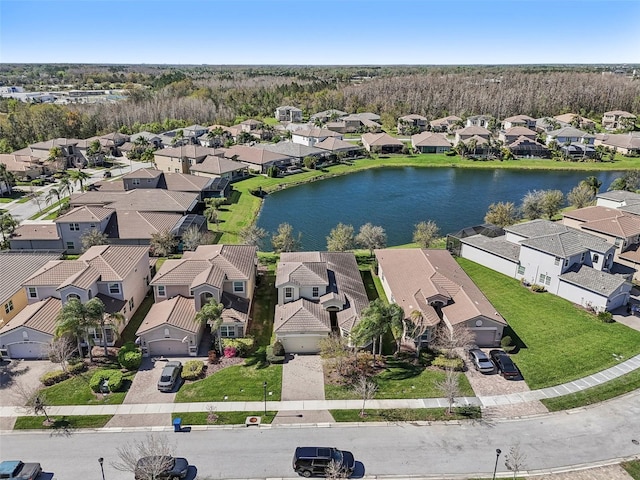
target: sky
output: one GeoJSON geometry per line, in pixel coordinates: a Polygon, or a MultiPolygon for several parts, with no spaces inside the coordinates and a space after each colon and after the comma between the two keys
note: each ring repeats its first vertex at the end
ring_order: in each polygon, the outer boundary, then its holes
{"type": "Polygon", "coordinates": [[[472,64],[640,63],[640,0],[289,0],[0,0],[0,63],[54,63],[294,65],[472,64]]]}

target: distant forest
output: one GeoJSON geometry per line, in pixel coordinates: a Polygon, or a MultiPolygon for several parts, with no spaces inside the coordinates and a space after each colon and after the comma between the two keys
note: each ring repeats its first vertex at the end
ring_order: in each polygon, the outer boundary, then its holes
{"type": "Polygon", "coordinates": [[[316,112],[333,108],[351,112],[371,111],[380,114],[384,128],[394,128],[398,116],[414,113],[433,119],[448,115],[488,114],[500,119],[517,114],[527,114],[534,117],[549,116],[571,112],[599,121],[603,111],[620,110],[640,113],[640,82],[629,75],[607,74],[612,68],[605,66],[358,66],[354,67],[268,66],[212,66],[20,65],[2,64],[0,68],[0,85],[19,85],[30,91],[52,91],[64,89],[126,89],[129,99],[113,104],[77,105],[29,104],[5,99],[0,101],[0,152],[10,152],[34,142],[57,137],[84,138],[117,130],[135,132],[144,129],[156,132],[195,123],[207,125],[216,123],[230,125],[242,119],[272,117],[277,106],[296,105],[308,116],[316,112]]]}

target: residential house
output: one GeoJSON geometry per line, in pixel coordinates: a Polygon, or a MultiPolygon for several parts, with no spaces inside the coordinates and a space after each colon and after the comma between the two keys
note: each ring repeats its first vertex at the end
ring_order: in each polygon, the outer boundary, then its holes
{"type": "Polygon", "coordinates": [[[290,106],[281,106],[275,109],[275,118],[280,122],[302,122],[302,110],[296,107],[290,106]]]}
{"type": "Polygon", "coordinates": [[[11,250],[39,250],[64,251],[64,245],[56,224],[53,222],[35,224],[31,223],[23,223],[16,228],[9,239],[11,250]]]}
{"type": "Polygon", "coordinates": [[[341,140],[343,139],[343,134],[331,130],[314,127],[312,128],[306,128],[297,130],[292,132],[292,142],[310,147],[314,147],[316,143],[321,142],[328,138],[333,138],[341,140]]]}
{"type": "Polygon", "coordinates": [[[568,113],[560,115],[552,117],[556,120],[570,125],[576,125],[580,128],[592,130],[596,126],[595,122],[589,119],[573,113],[568,113]]]}
{"type": "Polygon", "coordinates": [[[555,142],[562,152],[574,158],[581,157],[594,157],[596,152],[594,146],[595,136],[574,127],[568,126],[547,133],[546,142],[547,146],[555,142]]]}
{"type": "Polygon", "coordinates": [[[444,153],[451,150],[451,144],[444,134],[431,132],[425,132],[411,136],[411,143],[414,150],[420,153],[444,153]]]}
{"type": "Polygon", "coordinates": [[[533,118],[527,115],[517,115],[503,119],[503,129],[507,130],[514,127],[523,127],[531,130],[535,130],[536,126],[536,119],[533,118]]]}
{"type": "Polygon", "coordinates": [[[48,346],[54,337],[56,324],[55,320],[63,305],[71,299],[76,299],[84,303],[93,298],[99,298],[104,304],[107,313],[120,313],[126,319],[121,325],[106,326],[106,338],[103,338],[101,329],[89,329],[88,333],[91,343],[98,345],[113,345],[119,332],[123,330],[147,294],[150,274],[150,265],[147,247],[129,246],[93,246],[76,260],[54,260],[48,262],[25,280],[22,285],[26,293],[28,305],[10,321],[0,329],[0,347],[8,352],[9,358],[41,358],[46,356],[48,346]]]}
{"type": "Polygon", "coordinates": [[[454,115],[451,115],[431,121],[430,124],[431,130],[435,132],[451,132],[461,121],[462,123],[462,118],[454,115]]]}
{"type": "Polygon", "coordinates": [[[212,178],[222,178],[231,182],[245,178],[248,174],[248,167],[244,164],[221,156],[211,155],[207,155],[202,161],[190,167],[190,173],[194,175],[212,178]]]}
{"type": "Polygon", "coordinates": [[[126,135],[119,132],[114,132],[109,134],[108,134],[97,137],[101,145],[107,152],[109,154],[113,156],[118,157],[122,155],[120,148],[126,143],[130,141],[130,137],[126,135]]]}
{"type": "Polygon", "coordinates": [[[535,141],[537,137],[537,133],[536,132],[525,127],[513,127],[506,130],[500,131],[499,136],[499,140],[508,145],[514,142],[520,137],[524,137],[529,139],[535,141]]]}
{"type": "Polygon", "coordinates": [[[160,136],[150,132],[146,131],[141,132],[137,133],[130,136],[130,143],[136,144],[142,137],[146,143],[147,142],[150,147],[156,150],[163,147],[162,140],[160,136]]]}
{"type": "Polygon", "coordinates": [[[410,114],[398,118],[397,126],[397,130],[398,134],[407,134],[412,135],[426,131],[429,124],[427,118],[421,115],[415,114],[410,114]]]}
{"type": "Polygon", "coordinates": [[[219,148],[224,146],[228,142],[233,140],[238,135],[240,130],[234,127],[233,128],[221,125],[211,125],[209,128],[207,133],[197,138],[201,146],[212,148],[219,148]]]}
{"type": "Polygon", "coordinates": [[[628,112],[619,110],[604,112],[602,119],[602,125],[604,129],[611,130],[615,130],[629,128],[632,130],[636,120],[636,116],[628,112]]]}
{"type": "Polygon", "coordinates": [[[291,157],[295,160],[295,164],[302,165],[304,157],[312,157],[318,160],[327,155],[326,150],[314,147],[310,147],[302,144],[287,141],[283,141],[276,144],[258,144],[254,146],[257,148],[262,148],[271,152],[284,155],[291,157]]]}
{"type": "Polygon", "coordinates": [[[545,133],[556,130],[562,128],[572,126],[568,123],[559,121],[552,117],[541,117],[536,120],[535,130],[540,133],[545,133]]]}
{"type": "Polygon", "coordinates": [[[47,163],[41,158],[25,152],[21,154],[15,152],[11,154],[0,154],[0,162],[6,166],[7,171],[12,173],[18,179],[22,181],[28,181],[37,178],[41,175],[48,175],[56,172],[52,165],[47,163]]]}
{"type": "Polygon", "coordinates": [[[484,115],[474,115],[476,116],[471,116],[466,119],[465,126],[468,127],[480,127],[484,128],[488,130],[493,120],[492,116],[484,115]]]}
{"type": "Polygon", "coordinates": [[[640,155],[640,132],[631,132],[623,134],[595,134],[594,146],[602,145],[614,150],[616,152],[625,155],[640,155]]]}
{"type": "Polygon", "coordinates": [[[283,345],[286,353],[317,353],[320,348],[318,343],[332,333],[347,337],[360,320],[361,313],[370,303],[353,253],[343,252],[282,252],[277,268],[275,285],[278,291],[278,302],[275,309],[274,330],[276,337],[283,345]]]}
{"type": "Polygon", "coordinates": [[[500,345],[506,321],[446,250],[404,249],[385,249],[374,251],[378,262],[378,274],[387,297],[390,302],[398,304],[403,310],[406,318],[410,319],[415,311],[420,312],[425,333],[416,341],[427,344],[431,342],[438,327],[443,325],[450,329],[463,326],[475,334],[475,343],[482,347],[492,347],[500,345]]]}
{"type": "Polygon", "coordinates": [[[348,158],[356,158],[361,156],[363,148],[357,144],[349,142],[333,137],[328,137],[314,145],[317,148],[323,149],[331,155],[341,156],[343,155],[348,158]]]}
{"type": "Polygon", "coordinates": [[[164,262],[150,283],[153,289],[155,302],[136,333],[140,340],[140,344],[144,355],[197,355],[205,326],[197,323],[195,317],[202,307],[212,299],[223,304],[222,323],[217,333],[224,338],[244,337],[246,331],[255,285],[257,262],[257,248],[253,246],[239,245],[202,245],[192,252],[186,252],[181,259],[170,259],[164,262]]]}
{"type": "Polygon", "coordinates": [[[130,210],[164,212],[174,212],[184,214],[193,213],[199,205],[199,195],[195,193],[172,191],[157,189],[135,189],[130,191],[120,192],[111,192],[89,191],[84,193],[70,195],[70,207],[86,206],[100,206],[115,210],[130,210]]]}
{"type": "Polygon", "coordinates": [[[339,121],[329,122],[325,125],[325,128],[341,133],[352,133],[364,131],[371,132],[381,132],[382,127],[378,122],[380,118],[379,115],[371,113],[360,113],[358,114],[352,114],[341,118],[339,121]]]}
{"type": "Polygon", "coordinates": [[[51,252],[23,251],[25,252],[5,251],[0,251],[0,271],[4,272],[2,282],[0,282],[0,316],[0,328],[17,315],[27,304],[27,297],[25,289],[22,287],[22,283],[48,262],[59,259],[61,255],[59,253],[51,252]]]}
{"type": "Polygon", "coordinates": [[[62,138],[58,138],[32,144],[23,149],[12,153],[19,155],[25,155],[37,157],[43,162],[48,164],[50,170],[54,172],[62,171],[68,168],[79,168],[85,166],[88,162],[78,147],[79,140],[62,138]],[[54,161],[49,161],[52,148],[59,148],[61,155],[54,161]]]}
{"type": "Polygon", "coordinates": [[[113,209],[94,206],[83,205],[72,209],[54,220],[58,231],[58,235],[67,254],[77,254],[83,252],[82,236],[92,229],[101,232],[105,231],[114,211],[113,209]]]}
{"type": "Polygon", "coordinates": [[[318,122],[323,124],[332,121],[336,121],[343,117],[347,116],[349,113],[334,109],[330,109],[320,112],[319,112],[310,116],[310,122],[314,124],[318,122]]]}
{"type": "Polygon", "coordinates": [[[599,193],[596,197],[596,205],[611,208],[616,208],[629,207],[635,205],[640,204],[640,194],[622,190],[613,190],[599,193]]]}
{"type": "Polygon", "coordinates": [[[520,136],[515,140],[507,145],[507,146],[515,158],[549,158],[551,153],[547,147],[536,140],[524,136],[520,136]]]}
{"type": "Polygon", "coordinates": [[[281,169],[285,169],[291,166],[295,163],[295,159],[290,156],[255,147],[243,145],[235,145],[225,150],[224,157],[232,159],[241,163],[248,167],[248,169],[262,174],[266,174],[272,165],[281,169]]]}
{"type": "Polygon", "coordinates": [[[370,152],[383,154],[396,153],[400,153],[405,146],[403,142],[385,133],[364,133],[361,138],[362,143],[365,149],[370,152]]]}
{"type": "Polygon", "coordinates": [[[543,286],[547,291],[584,307],[599,311],[612,310],[628,303],[631,285],[625,276],[609,273],[613,265],[616,246],[595,235],[557,223],[539,219],[504,228],[505,235],[489,237],[481,233],[465,236],[464,231],[448,236],[455,239],[447,242],[449,248],[459,255],[499,272],[527,283],[543,286]]]}
{"type": "Polygon", "coordinates": [[[154,162],[157,168],[162,171],[188,174],[191,167],[203,161],[209,155],[216,155],[221,152],[212,148],[205,147],[198,145],[185,145],[181,146],[160,149],[154,152],[154,162]]]}

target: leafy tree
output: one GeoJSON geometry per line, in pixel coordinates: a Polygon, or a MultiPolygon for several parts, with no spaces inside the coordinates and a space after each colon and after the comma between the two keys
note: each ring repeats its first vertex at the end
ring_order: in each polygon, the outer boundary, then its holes
{"type": "Polygon", "coordinates": [[[150,243],[151,248],[155,256],[166,257],[174,251],[178,244],[178,240],[170,230],[166,229],[159,232],[152,233],[150,243]]]}
{"type": "Polygon", "coordinates": [[[207,198],[205,201],[206,206],[209,208],[214,208],[215,210],[219,210],[221,206],[225,204],[228,200],[225,198],[211,197],[213,198],[207,198]]]}
{"type": "Polygon", "coordinates": [[[222,313],[224,309],[223,305],[214,299],[210,299],[209,302],[202,306],[199,312],[196,313],[195,321],[201,324],[208,325],[212,332],[216,332],[219,344],[219,351],[221,354],[223,350],[220,332],[220,327],[222,323],[222,313]]]}
{"type": "Polygon", "coordinates": [[[554,216],[560,211],[563,206],[565,201],[563,193],[559,190],[546,190],[543,195],[541,204],[544,215],[545,214],[549,220],[554,216]]]}
{"type": "Polygon", "coordinates": [[[422,336],[428,331],[428,326],[424,319],[422,312],[418,310],[413,310],[408,319],[404,319],[404,338],[410,339],[412,341],[416,344],[416,358],[420,358],[420,352],[422,345],[422,336]]]}
{"type": "Polygon", "coordinates": [[[600,189],[602,185],[602,183],[597,177],[593,176],[589,176],[584,180],[580,183],[589,187],[594,197],[598,194],[600,189]]]}
{"type": "Polygon", "coordinates": [[[263,241],[267,236],[266,230],[253,224],[247,226],[240,230],[239,235],[241,239],[244,244],[258,247],[259,249],[262,247],[263,241]]]}
{"type": "Polygon", "coordinates": [[[638,171],[626,171],[622,176],[615,179],[611,184],[608,190],[610,191],[615,190],[621,190],[633,192],[637,191],[639,187],[640,181],[640,176],[638,171]]]}
{"type": "Polygon", "coordinates": [[[315,169],[316,167],[316,157],[312,156],[305,156],[303,160],[303,162],[304,166],[308,169],[315,169]]]}
{"type": "Polygon", "coordinates": [[[542,217],[544,213],[543,206],[543,202],[544,192],[540,190],[528,191],[523,198],[521,208],[524,217],[530,220],[538,219],[542,217]]]}
{"type": "Polygon", "coordinates": [[[4,244],[7,240],[15,230],[19,223],[9,212],[5,212],[0,215],[0,231],[2,238],[4,244]]]}
{"type": "Polygon", "coordinates": [[[340,223],[331,230],[330,234],[327,238],[327,250],[329,251],[344,252],[353,249],[355,245],[354,234],[354,229],[352,225],[347,225],[340,223]]]}
{"type": "Polygon", "coordinates": [[[213,207],[209,207],[205,209],[203,213],[205,217],[209,223],[214,223],[216,224],[216,228],[217,230],[219,219],[219,213],[217,209],[213,207]]]}
{"type": "Polygon", "coordinates": [[[567,196],[567,199],[571,205],[578,209],[588,206],[593,204],[595,200],[592,189],[585,183],[581,183],[575,187],[571,190],[567,196]]]}
{"type": "Polygon", "coordinates": [[[373,255],[373,250],[384,248],[386,247],[387,237],[384,228],[380,226],[375,226],[370,223],[361,226],[358,233],[355,238],[356,244],[369,250],[372,257],[373,255]]]}
{"type": "Polygon", "coordinates": [[[287,223],[283,223],[278,226],[278,232],[272,236],[271,243],[274,250],[277,253],[294,251],[299,249],[301,245],[301,236],[300,232],[296,238],[293,233],[293,227],[287,223]]]}
{"type": "Polygon", "coordinates": [[[82,234],[80,238],[82,246],[82,250],[85,251],[94,246],[101,245],[105,245],[108,243],[108,239],[107,235],[96,228],[93,228],[86,231],[82,234]]]}
{"type": "Polygon", "coordinates": [[[349,348],[347,340],[341,335],[333,334],[322,338],[319,342],[320,354],[322,358],[333,360],[336,366],[337,371],[339,375],[345,375],[347,365],[344,360],[349,356],[349,348]]]}
{"type": "Polygon", "coordinates": [[[434,241],[438,238],[439,229],[435,222],[430,220],[428,221],[422,221],[415,225],[413,236],[413,242],[418,244],[420,248],[429,248],[434,241]]]}
{"type": "Polygon", "coordinates": [[[484,218],[485,222],[501,227],[509,226],[515,224],[518,220],[518,211],[513,202],[499,202],[497,203],[492,203],[489,208],[484,218]]]}
{"type": "Polygon", "coordinates": [[[0,163],[0,183],[4,184],[9,195],[12,195],[13,191],[12,190],[16,183],[16,180],[13,172],[9,171],[5,163],[0,163]]]}
{"type": "Polygon", "coordinates": [[[183,233],[182,238],[182,242],[184,250],[192,251],[202,244],[204,239],[204,234],[197,227],[192,225],[183,233]]]}

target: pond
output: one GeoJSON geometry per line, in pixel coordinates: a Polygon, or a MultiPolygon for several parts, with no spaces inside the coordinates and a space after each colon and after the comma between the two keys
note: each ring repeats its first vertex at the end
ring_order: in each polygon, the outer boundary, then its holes
{"type": "Polygon", "coordinates": [[[273,193],[266,197],[257,224],[272,234],[282,222],[289,222],[293,227],[295,233],[302,232],[302,250],[326,250],[326,237],[339,222],[353,225],[357,234],[360,226],[368,222],[385,227],[389,246],[411,243],[415,223],[432,219],[439,227],[441,236],[466,227],[482,223],[490,203],[511,201],[520,206],[523,195],[532,190],[558,189],[566,194],[587,176],[596,176],[602,183],[601,191],[605,191],[614,179],[620,176],[623,172],[545,171],[490,169],[428,168],[403,167],[373,169],[302,185],[273,193]]]}

